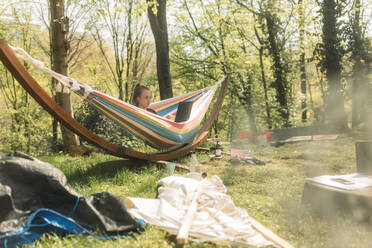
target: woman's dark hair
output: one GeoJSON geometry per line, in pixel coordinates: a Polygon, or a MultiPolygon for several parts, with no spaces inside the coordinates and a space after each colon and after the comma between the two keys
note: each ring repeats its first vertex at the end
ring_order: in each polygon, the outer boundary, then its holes
{"type": "Polygon", "coordinates": [[[143,91],[147,90],[149,91],[151,90],[147,87],[143,85],[145,84],[141,83],[138,83],[134,88],[132,98],[131,100],[132,104],[138,107],[139,105],[139,103],[137,101],[137,97],[141,95],[143,91]]]}

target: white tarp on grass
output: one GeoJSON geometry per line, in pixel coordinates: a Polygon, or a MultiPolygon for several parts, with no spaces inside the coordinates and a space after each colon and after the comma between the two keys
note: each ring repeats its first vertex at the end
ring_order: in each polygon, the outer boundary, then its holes
{"type": "MultiPolygon", "coordinates": [[[[195,241],[209,241],[221,244],[238,244],[256,247],[278,247],[254,229],[252,224],[253,220],[244,209],[239,208],[235,206],[232,200],[226,193],[226,189],[221,179],[217,176],[214,176],[204,181],[199,189],[201,193],[197,202],[198,204],[197,211],[192,221],[189,234],[191,239],[195,241]]],[[[159,180],[158,199],[130,198],[133,206],[127,210],[136,218],[140,218],[151,224],[167,230],[171,233],[177,234],[187,210],[198,187],[201,181],[191,178],[179,176],[170,176],[159,180]]]]}

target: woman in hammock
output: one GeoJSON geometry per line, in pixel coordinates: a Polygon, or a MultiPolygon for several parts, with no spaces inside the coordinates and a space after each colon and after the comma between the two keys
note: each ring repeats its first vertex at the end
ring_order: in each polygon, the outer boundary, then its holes
{"type": "MultiPolygon", "coordinates": [[[[149,88],[143,85],[143,83],[139,83],[135,86],[132,99],[133,106],[134,105],[142,109],[144,109],[155,114],[157,114],[158,113],[154,110],[150,108],[148,108],[151,103],[152,95],[152,94],[149,88]]],[[[176,118],[172,115],[168,115],[167,118],[173,120],[176,118]]]]}
{"type": "Polygon", "coordinates": [[[139,83],[135,86],[132,99],[133,106],[134,105],[142,109],[144,109],[155,114],[158,114],[153,109],[149,108],[148,108],[151,102],[152,96],[152,94],[149,88],[145,86],[141,83],[139,83]]]}

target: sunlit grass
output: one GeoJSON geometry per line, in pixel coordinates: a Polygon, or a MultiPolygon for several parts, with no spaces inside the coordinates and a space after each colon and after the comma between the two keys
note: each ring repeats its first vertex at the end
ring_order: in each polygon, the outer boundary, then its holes
{"type": "MultiPolygon", "coordinates": [[[[331,174],[352,173],[356,171],[355,160],[355,151],[353,139],[344,135],[336,141],[326,141],[302,142],[275,147],[240,144],[238,148],[251,150],[253,156],[265,162],[265,166],[252,165],[246,164],[232,165],[229,161],[227,156],[221,160],[210,160],[209,155],[201,152],[197,154],[202,166],[209,176],[216,174],[220,176],[227,188],[236,206],[243,208],[253,217],[288,241],[296,247],[353,247],[357,248],[372,247],[370,227],[359,224],[344,216],[337,216],[333,220],[315,218],[310,213],[308,206],[303,205],[301,201],[305,178],[325,174],[331,174]]],[[[157,181],[167,175],[166,170],[152,166],[140,166],[130,167],[107,163],[118,158],[106,155],[99,155],[75,158],[63,155],[38,158],[52,164],[62,170],[67,176],[69,185],[80,194],[85,195],[105,191],[121,197],[125,196],[155,198],[157,193],[157,181]]],[[[103,241],[95,237],[75,236],[62,237],[46,236],[34,243],[35,247],[175,247],[174,238],[165,232],[153,226],[148,226],[144,232],[133,237],[126,237],[103,241]]],[[[216,244],[191,242],[184,247],[223,247],[216,244]]],[[[189,160],[187,156],[176,161],[187,165],[189,160]]],[[[225,151],[231,147],[225,146],[225,151]]]]}

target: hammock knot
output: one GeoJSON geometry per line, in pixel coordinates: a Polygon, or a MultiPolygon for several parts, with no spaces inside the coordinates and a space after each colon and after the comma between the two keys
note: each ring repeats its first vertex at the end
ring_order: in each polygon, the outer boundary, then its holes
{"type": "Polygon", "coordinates": [[[79,91],[80,89],[80,85],[73,81],[70,81],[71,85],[71,90],[75,91],[79,91]]]}

